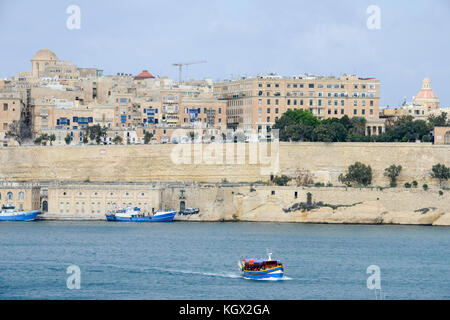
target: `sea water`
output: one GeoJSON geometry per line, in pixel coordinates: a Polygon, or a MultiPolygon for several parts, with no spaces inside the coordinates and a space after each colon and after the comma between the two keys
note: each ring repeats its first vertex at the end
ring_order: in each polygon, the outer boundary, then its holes
{"type": "Polygon", "coordinates": [[[32,222],[0,222],[0,299],[450,299],[450,227],[403,226],[323,225],[266,223],[129,223],[95,222],[57,222],[36,221],[32,222]],[[285,278],[281,281],[260,281],[243,279],[238,268],[238,260],[245,258],[265,258],[268,248],[274,259],[281,260],[285,267],[285,278]]]}

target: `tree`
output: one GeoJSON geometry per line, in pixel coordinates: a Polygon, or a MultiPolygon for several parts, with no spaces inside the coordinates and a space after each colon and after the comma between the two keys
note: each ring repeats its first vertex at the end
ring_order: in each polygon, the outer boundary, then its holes
{"type": "Polygon", "coordinates": [[[50,146],[51,144],[52,146],[52,142],[56,140],[56,138],[55,134],[53,134],[49,135],[50,146]]]}
{"type": "Polygon", "coordinates": [[[69,145],[70,144],[72,139],[71,138],[70,134],[68,133],[64,139],[67,145],[69,145]]]}
{"type": "Polygon", "coordinates": [[[286,186],[288,182],[292,180],[291,178],[285,175],[280,175],[282,176],[275,176],[272,181],[273,181],[274,184],[278,186],[286,186]]]}
{"type": "Polygon", "coordinates": [[[429,116],[428,119],[429,124],[430,128],[438,127],[442,127],[447,125],[447,114],[446,112],[442,112],[439,116],[433,115],[429,116]]]}
{"type": "Polygon", "coordinates": [[[319,126],[315,127],[313,133],[314,141],[327,142],[342,142],[346,140],[347,136],[347,131],[345,127],[340,122],[335,121],[333,122],[323,122],[319,126]]]}
{"type": "Polygon", "coordinates": [[[186,134],[188,138],[190,141],[194,141],[195,137],[195,133],[192,131],[188,132],[186,134]]]}
{"type": "Polygon", "coordinates": [[[437,164],[432,167],[432,171],[431,176],[434,178],[439,180],[439,184],[442,188],[442,182],[448,180],[450,177],[450,168],[449,168],[442,164],[437,164]]]}
{"type": "Polygon", "coordinates": [[[349,166],[347,175],[341,174],[339,177],[339,181],[344,184],[349,186],[354,183],[365,186],[371,185],[372,181],[372,168],[360,162],[356,162],[355,164],[349,166]]]}
{"type": "Polygon", "coordinates": [[[361,136],[365,135],[366,125],[367,121],[365,118],[361,117],[355,117],[351,119],[351,126],[352,124],[350,131],[354,134],[361,135],[361,136]]]}
{"type": "Polygon", "coordinates": [[[153,136],[153,134],[147,131],[144,136],[144,144],[149,144],[149,143],[153,136]]]}
{"type": "MultiPolygon", "coordinates": [[[[34,143],[37,145],[46,145],[48,140],[50,140],[50,136],[46,133],[42,134],[34,140],[34,143]]],[[[55,138],[56,140],[56,137],[55,138]]]]}
{"type": "Polygon", "coordinates": [[[312,126],[314,127],[319,125],[320,124],[320,120],[309,112],[308,110],[297,109],[295,110],[289,110],[285,113],[284,113],[282,117],[284,116],[291,119],[295,123],[300,123],[306,125],[312,126]]]}
{"type": "Polygon", "coordinates": [[[121,136],[115,136],[113,140],[112,139],[113,143],[115,143],[117,145],[122,143],[123,140],[121,136]]]}
{"type": "Polygon", "coordinates": [[[13,139],[20,145],[27,140],[31,139],[33,134],[31,126],[27,125],[25,121],[19,120],[20,121],[14,120],[9,126],[8,130],[5,135],[6,138],[11,138],[13,139]]]}
{"type": "MultiPolygon", "coordinates": [[[[102,138],[106,137],[106,136],[108,129],[106,126],[102,127],[98,124],[91,126],[87,126],[85,129],[85,133],[84,137],[87,139],[88,136],[91,141],[95,141],[98,144],[100,144],[102,138]]],[[[83,138],[83,142],[86,143],[85,141],[83,138]]]]}
{"type": "Polygon", "coordinates": [[[393,164],[389,167],[385,169],[384,175],[389,178],[390,178],[390,183],[391,187],[396,187],[397,185],[396,180],[398,176],[399,176],[402,169],[402,166],[397,166],[393,164]]]}

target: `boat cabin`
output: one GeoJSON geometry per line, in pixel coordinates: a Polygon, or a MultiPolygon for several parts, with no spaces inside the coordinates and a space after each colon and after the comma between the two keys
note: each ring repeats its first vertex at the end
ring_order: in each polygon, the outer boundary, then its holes
{"type": "Polygon", "coordinates": [[[275,267],[282,266],[282,263],[278,260],[264,260],[246,259],[248,260],[244,260],[244,270],[249,271],[258,271],[275,268],[275,267]]]}

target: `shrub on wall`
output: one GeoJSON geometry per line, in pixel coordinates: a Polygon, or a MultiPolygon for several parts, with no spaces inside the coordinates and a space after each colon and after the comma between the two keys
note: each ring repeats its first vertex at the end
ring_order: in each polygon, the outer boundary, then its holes
{"type": "Polygon", "coordinates": [[[352,185],[354,183],[358,185],[367,186],[372,183],[372,168],[368,165],[366,165],[360,162],[356,162],[356,163],[348,167],[348,171],[345,175],[341,174],[339,177],[339,181],[344,184],[348,186],[352,185]]]}

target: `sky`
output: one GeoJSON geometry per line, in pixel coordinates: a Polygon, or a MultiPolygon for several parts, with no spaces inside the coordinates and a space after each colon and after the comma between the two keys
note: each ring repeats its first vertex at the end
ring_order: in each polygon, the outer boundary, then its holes
{"type": "Polygon", "coordinates": [[[178,70],[173,63],[204,60],[208,63],[187,66],[183,74],[184,79],[228,79],[239,76],[252,76],[273,72],[283,76],[307,74],[328,75],[356,74],[362,77],[374,77],[381,81],[381,106],[399,106],[406,96],[408,101],[420,91],[423,78],[429,77],[443,107],[450,107],[450,92],[447,88],[450,81],[450,0],[378,0],[317,0],[313,1],[293,0],[165,0],[161,1],[145,0],[86,0],[44,0],[36,1],[14,0],[0,0],[0,78],[6,78],[31,69],[30,59],[39,49],[47,48],[55,52],[59,59],[72,62],[80,67],[96,67],[109,74],[120,72],[137,74],[145,68],[155,75],[178,79],[178,70]],[[65,25],[70,15],[66,11],[71,4],[80,7],[80,29],[71,30],[65,25]],[[366,24],[371,15],[366,12],[371,4],[380,8],[380,29],[369,29],[366,24]]]}

